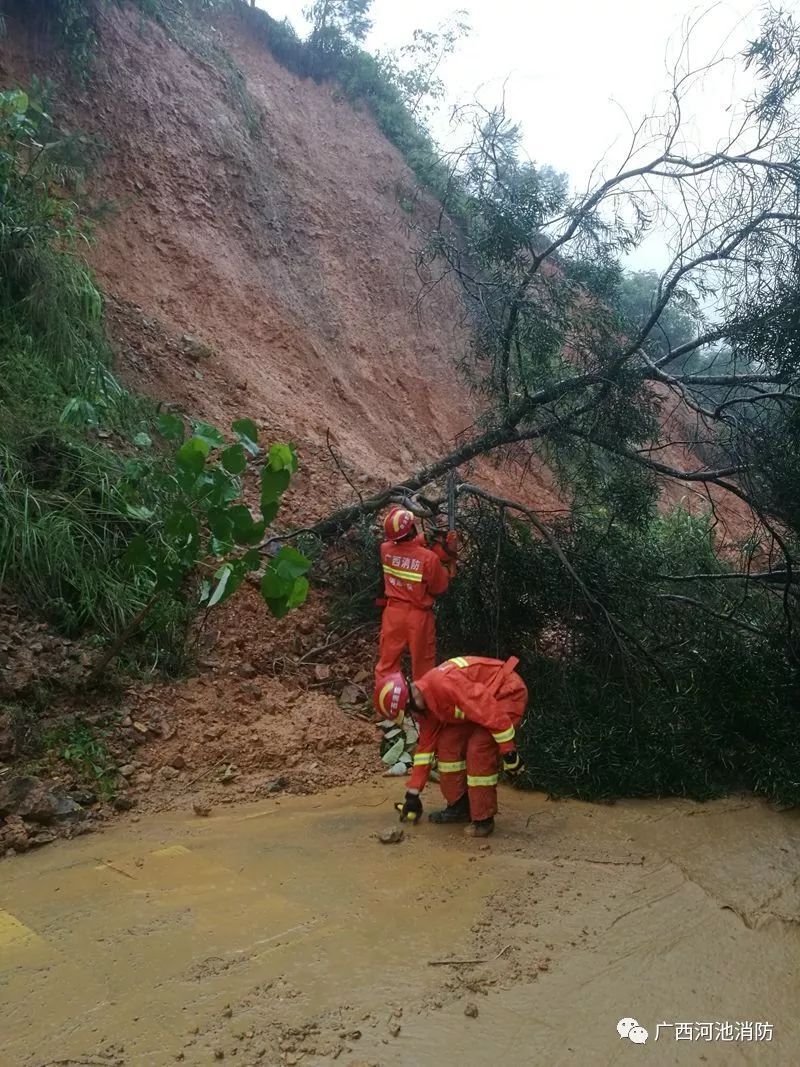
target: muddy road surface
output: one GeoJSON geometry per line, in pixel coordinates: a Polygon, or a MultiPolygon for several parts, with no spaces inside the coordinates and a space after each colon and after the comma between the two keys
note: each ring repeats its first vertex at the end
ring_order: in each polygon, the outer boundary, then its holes
{"type": "Polygon", "coordinates": [[[800,815],[736,798],[703,805],[680,801],[624,802],[609,806],[547,801],[543,796],[503,791],[498,833],[487,843],[465,839],[459,827],[421,826],[407,831],[400,844],[382,845],[374,835],[395,825],[392,805],[399,786],[384,779],[338,792],[228,808],[203,819],[188,811],[148,817],[0,864],[0,1063],[5,1067],[99,1064],[133,1067],[182,1063],[440,1067],[447,1065],[741,1064],[796,1065],[800,1060],[800,876],[800,815]],[[636,1042],[616,1032],[620,1019],[637,1019],[636,1042]]]}

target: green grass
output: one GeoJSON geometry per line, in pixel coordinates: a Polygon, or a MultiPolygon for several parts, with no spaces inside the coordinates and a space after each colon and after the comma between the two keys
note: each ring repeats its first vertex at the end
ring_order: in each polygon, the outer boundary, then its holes
{"type": "Polygon", "coordinates": [[[119,776],[115,760],[108,747],[106,731],[89,725],[77,716],[63,721],[44,735],[42,742],[44,749],[53,753],[70,765],[81,780],[94,783],[102,796],[107,798],[115,792],[119,776]]]}
{"type": "MultiPolygon", "coordinates": [[[[135,435],[150,428],[155,414],[152,405],[123,388],[111,371],[111,352],[104,329],[101,297],[82,255],[91,232],[80,206],[80,165],[93,159],[92,147],[81,137],[66,137],[52,125],[44,87],[35,85],[30,97],[12,91],[0,95],[0,330],[0,583],[66,635],[94,635],[100,642],[114,635],[147,600],[150,590],[129,577],[121,562],[122,552],[136,533],[147,533],[151,524],[130,514],[121,488],[135,435]]],[[[182,608],[175,603],[172,618],[152,619],[132,653],[147,662],[179,659],[182,608]]]]}

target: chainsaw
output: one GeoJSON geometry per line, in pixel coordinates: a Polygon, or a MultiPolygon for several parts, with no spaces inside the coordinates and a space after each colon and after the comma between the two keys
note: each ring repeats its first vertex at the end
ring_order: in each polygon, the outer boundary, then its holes
{"type": "Polygon", "coordinates": [[[446,547],[448,533],[455,531],[456,525],[457,480],[455,472],[450,472],[447,477],[446,496],[446,506],[447,526],[445,530],[436,522],[439,512],[440,505],[435,502],[429,501],[424,498],[416,497],[420,502],[425,504],[431,513],[434,523],[433,528],[426,529],[426,538],[429,544],[440,544],[446,547]]]}

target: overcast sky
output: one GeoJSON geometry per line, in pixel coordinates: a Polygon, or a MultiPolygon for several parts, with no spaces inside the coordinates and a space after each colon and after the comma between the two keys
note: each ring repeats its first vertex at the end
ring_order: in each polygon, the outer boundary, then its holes
{"type": "MultiPolygon", "coordinates": [[[[374,27],[366,46],[374,51],[397,48],[410,41],[414,28],[433,28],[457,9],[465,9],[473,30],[441,72],[448,87],[448,103],[464,102],[478,96],[485,104],[499,100],[505,88],[507,111],[523,125],[525,149],[532,159],[566,172],[574,186],[585,187],[595,164],[604,157],[618,158],[629,134],[626,112],[635,125],[666,86],[687,24],[703,16],[693,33],[690,57],[693,65],[712,58],[719,50],[733,57],[758,33],[760,5],[752,0],[723,0],[716,4],[672,0],[475,0],[375,0],[372,11],[374,27]]],[[[695,89],[686,107],[691,139],[707,149],[729,128],[731,100],[749,89],[747,82],[733,80],[733,63],[723,63],[695,89]]],[[[257,0],[275,18],[287,17],[302,34],[306,29],[301,12],[306,0],[257,0]]],[[[665,257],[664,243],[655,238],[634,256],[631,266],[658,267],[665,257]]],[[[446,138],[445,114],[443,110],[435,132],[446,138]]],[[[784,6],[797,7],[800,0],[791,0],[784,6]]]]}

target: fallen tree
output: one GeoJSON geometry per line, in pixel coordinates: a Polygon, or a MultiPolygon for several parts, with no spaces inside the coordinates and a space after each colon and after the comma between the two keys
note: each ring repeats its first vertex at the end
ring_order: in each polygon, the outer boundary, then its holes
{"type": "Polygon", "coordinates": [[[556,467],[570,493],[577,481],[595,480],[598,499],[609,473],[641,471],[657,479],[702,485],[712,512],[733,495],[753,513],[753,535],[783,555],[782,572],[792,573],[791,531],[797,520],[793,479],[800,447],[798,423],[800,314],[797,297],[800,209],[798,30],[790,16],[773,11],[766,16],[762,34],[737,61],[758,72],[757,92],[738,106],[729,139],[710,152],[683,152],[685,96],[710,67],[689,68],[687,45],[678,56],[664,112],[647,118],[634,130],[627,153],[611,174],[580,195],[570,196],[561,176],[520,159],[520,134],[501,109],[488,111],[476,106],[468,115],[471,138],[454,156],[448,193],[434,229],[418,223],[421,297],[447,279],[457,279],[477,341],[463,363],[486,402],[471,434],[449,452],[371,497],[342,507],[310,528],[323,540],[342,532],[360,516],[375,513],[400,494],[417,492],[484,455],[522,448],[537,452],[556,467]],[[671,248],[671,260],[660,276],[651,275],[649,291],[632,303],[618,258],[642,240],[657,219],[671,248]]]}
{"type": "MultiPolygon", "coordinates": [[[[457,282],[475,341],[462,364],[483,403],[471,435],[402,481],[339,509],[312,527],[316,536],[329,540],[359,522],[358,552],[376,551],[366,521],[391,501],[425,491],[452,470],[459,470],[465,550],[459,577],[440,607],[442,653],[518,654],[534,695],[526,744],[531,784],[586,796],[670,792],[703,796],[743,787],[794,802],[800,795],[796,734],[797,644],[796,552],[800,527],[800,163],[800,32],[790,16],[772,10],[744,55],[693,70],[681,50],[663,111],[633,129],[628,152],[581,194],[571,196],[562,177],[522,159],[520,134],[501,109],[464,111],[470,138],[453,158],[447,196],[434,227],[418,221],[420,301],[437,285],[457,282]],[[733,108],[729,137],[708,152],[688,150],[684,119],[688,94],[704,74],[726,61],[756,73],[756,90],[733,108]],[[537,454],[557,473],[571,511],[549,522],[527,503],[490,493],[468,473],[482,456],[512,460],[523,465],[537,454]],[[631,279],[619,262],[657,223],[670,247],[671,259],[661,274],[631,279]],[[669,482],[703,493],[702,514],[660,514],[669,482]]],[[[350,580],[372,572],[354,563],[350,580]]]]}

